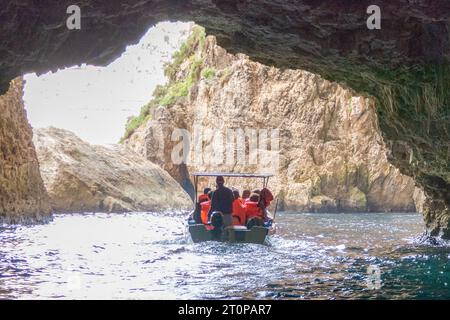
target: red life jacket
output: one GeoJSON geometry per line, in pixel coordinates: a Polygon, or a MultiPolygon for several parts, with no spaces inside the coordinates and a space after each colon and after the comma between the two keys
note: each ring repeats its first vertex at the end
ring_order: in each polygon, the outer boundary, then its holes
{"type": "Polygon", "coordinates": [[[201,209],[201,219],[204,224],[207,224],[208,222],[208,215],[211,205],[211,200],[200,203],[201,209]]]}
{"type": "Polygon", "coordinates": [[[246,211],[245,206],[242,201],[242,199],[238,198],[233,201],[232,207],[233,213],[232,211],[233,221],[233,225],[245,225],[246,221],[246,211]]]}
{"type": "Polygon", "coordinates": [[[198,196],[198,202],[201,203],[205,201],[208,201],[209,200],[208,195],[204,194],[202,194],[198,196]]]}
{"type": "Polygon", "coordinates": [[[263,212],[260,207],[259,207],[257,202],[247,201],[245,206],[246,210],[246,219],[247,221],[252,218],[255,217],[259,217],[263,219],[264,219],[264,215],[263,212]]]}

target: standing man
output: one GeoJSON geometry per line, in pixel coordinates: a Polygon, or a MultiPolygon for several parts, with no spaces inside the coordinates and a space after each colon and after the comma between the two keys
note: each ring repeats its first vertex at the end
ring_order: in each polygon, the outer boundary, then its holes
{"type": "Polygon", "coordinates": [[[224,176],[217,176],[216,180],[216,184],[217,188],[213,193],[211,201],[211,208],[209,214],[210,216],[212,212],[219,211],[223,214],[224,220],[224,227],[232,225],[232,208],[234,197],[232,190],[224,186],[224,176]]]}

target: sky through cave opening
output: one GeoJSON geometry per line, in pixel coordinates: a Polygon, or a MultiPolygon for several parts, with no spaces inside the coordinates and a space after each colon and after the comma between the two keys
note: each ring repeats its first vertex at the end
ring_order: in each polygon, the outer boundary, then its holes
{"type": "Polygon", "coordinates": [[[118,143],[124,132],[125,126],[129,117],[139,114],[141,107],[151,100],[155,87],[165,83],[164,64],[170,61],[174,52],[176,52],[189,35],[194,23],[190,22],[162,22],[150,28],[137,44],[129,45],[123,54],[108,66],[102,67],[84,64],[60,70],[54,73],[50,72],[43,75],[29,74],[25,75],[24,101],[30,123],[35,128],[55,127],[65,129],[73,132],[82,139],[93,144],[108,145],[118,143]]]}

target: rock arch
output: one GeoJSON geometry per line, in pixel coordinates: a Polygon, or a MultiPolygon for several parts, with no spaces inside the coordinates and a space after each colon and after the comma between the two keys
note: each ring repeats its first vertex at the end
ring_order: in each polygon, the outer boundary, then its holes
{"type": "Polygon", "coordinates": [[[123,2],[113,0],[79,1],[82,17],[80,30],[68,30],[66,26],[66,10],[72,1],[52,1],[12,0],[0,9],[1,32],[0,53],[0,93],[6,92],[10,81],[20,75],[30,72],[40,73],[82,63],[104,65],[115,59],[128,44],[136,43],[150,25],[165,20],[193,21],[205,27],[207,32],[216,36],[220,45],[232,53],[242,52],[248,54],[253,60],[282,68],[300,68],[319,74],[327,79],[340,82],[358,91],[376,97],[381,132],[389,150],[389,160],[404,173],[413,177],[418,185],[424,188],[427,198],[424,209],[425,219],[429,233],[450,238],[450,69],[449,61],[450,49],[450,3],[445,0],[390,1],[378,0],[377,5],[381,8],[382,22],[381,30],[369,30],[366,25],[367,9],[371,1],[317,0],[285,0],[281,1],[259,0],[149,0],[123,2]]]}

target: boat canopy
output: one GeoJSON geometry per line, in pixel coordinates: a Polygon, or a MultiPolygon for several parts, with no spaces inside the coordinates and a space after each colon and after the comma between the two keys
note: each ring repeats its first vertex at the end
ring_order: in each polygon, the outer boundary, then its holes
{"type": "Polygon", "coordinates": [[[220,176],[227,177],[234,177],[253,178],[269,178],[273,176],[273,174],[263,173],[260,174],[256,173],[231,173],[211,172],[197,172],[192,174],[194,175],[192,176],[201,177],[199,176],[214,177],[220,176]]]}
{"type": "Polygon", "coordinates": [[[269,178],[273,176],[273,174],[263,173],[238,173],[216,172],[197,172],[192,174],[194,179],[194,193],[195,191],[194,204],[195,204],[197,200],[198,188],[198,183],[199,177],[214,177],[221,176],[225,177],[246,178],[259,178],[263,179],[263,188],[267,187],[269,180],[269,178]]]}

